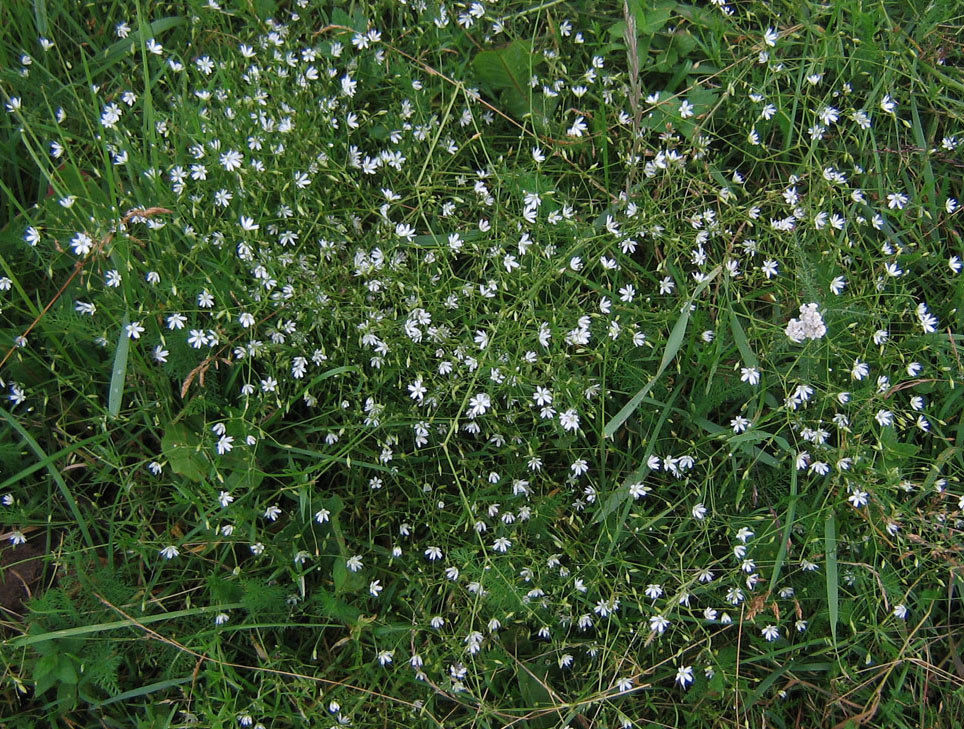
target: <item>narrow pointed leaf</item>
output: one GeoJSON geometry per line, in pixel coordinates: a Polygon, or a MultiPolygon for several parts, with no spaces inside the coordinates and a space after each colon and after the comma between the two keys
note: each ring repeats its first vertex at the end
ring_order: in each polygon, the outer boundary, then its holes
{"type": "Polygon", "coordinates": [[[122,404],[124,384],[126,376],[130,342],[130,338],[127,331],[127,327],[129,323],[129,318],[126,314],[121,324],[114,360],[111,380],[109,388],[108,405],[108,413],[113,419],[118,416],[122,404]]]}
{"type": "Polygon", "coordinates": [[[829,618],[833,642],[836,647],[837,641],[837,624],[839,612],[839,595],[837,557],[837,539],[834,515],[832,513],[827,516],[825,524],[826,578],[829,618]]]}
{"type": "Polygon", "coordinates": [[[676,356],[680,349],[684,340],[690,313],[691,304],[716,277],[720,271],[720,267],[716,267],[697,287],[687,301],[667,340],[662,359],[656,373],[650,380],[604,427],[604,436],[610,438],[635,411],[668,366],[676,356]]]}

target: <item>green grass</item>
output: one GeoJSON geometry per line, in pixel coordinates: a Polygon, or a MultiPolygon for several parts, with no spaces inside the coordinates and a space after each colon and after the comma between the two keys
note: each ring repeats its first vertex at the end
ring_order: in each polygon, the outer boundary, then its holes
{"type": "Polygon", "coordinates": [[[75,4],[36,0],[0,8],[0,379],[0,525],[4,585],[43,561],[16,611],[0,616],[0,715],[9,727],[355,726],[498,727],[955,727],[964,722],[964,676],[959,649],[964,455],[961,258],[962,16],[956,2],[563,2],[444,5],[418,2],[163,2],[75,4]]]}

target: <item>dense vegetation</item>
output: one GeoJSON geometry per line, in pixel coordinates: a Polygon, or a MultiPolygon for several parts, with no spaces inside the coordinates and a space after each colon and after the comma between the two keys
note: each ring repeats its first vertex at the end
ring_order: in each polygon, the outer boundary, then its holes
{"type": "Polygon", "coordinates": [[[2,538],[0,715],[7,726],[816,727],[952,727],[964,722],[960,648],[964,422],[962,194],[962,13],[957,2],[667,0],[508,2],[65,2],[4,3],[0,47],[2,230],[0,234],[0,530],[2,538]]]}

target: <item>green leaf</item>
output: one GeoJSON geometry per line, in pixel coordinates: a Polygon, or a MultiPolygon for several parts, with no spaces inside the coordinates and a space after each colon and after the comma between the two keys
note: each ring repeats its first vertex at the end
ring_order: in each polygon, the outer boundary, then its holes
{"type": "MultiPolygon", "coordinates": [[[[657,3],[650,0],[629,0],[628,6],[635,19],[638,36],[650,36],[662,31],[670,19],[677,4],[674,0],[661,0],[657,3]]],[[[625,28],[625,22],[618,23],[625,28]]]]}
{"type": "Polygon", "coordinates": [[[829,618],[833,642],[835,647],[837,642],[837,625],[839,613],[839,592],[837,558],[837,539],[834,514],[830,513],[826,518],[825,525],[826,578],[829,618]]]}
{"type": "Polygon", "coordinates": [[[128,357],[130,345],[130,338],[127,332],[127,327],[130,323],[129,318],[126,314],[122,322],[115,354],[111,380],[109,388],[108,403],[108,412],[111,418],[118,417],[122,402],[123,396],[124,383],[126,376],[128,357]]]}
{"type": "Polygon", "coordinates": [[[652,35],[662,30],[666,26],[672,15],[672,10],[676,3],[670,2],[668,3],[661,3],[643,12],[641,17],[637,17],[637,33],[641,35],[652,35]]]}
{"type": "Polygon", "coordinates": [[[362,591],[365,587],[365,579],[359,574],[348,570],[345,558],[340,556],[335,558],[333,567],[332,576],[335,588],[335,595],[340,595],[346,593],[353,593],[362,591]]]}
{"type": "Polygon", "coordinates": [[[34,696],[40,696],[47,692],[57,681],[59,657],[59,653],[50,653],[39,658],[34,665],[33,669],[34,691],[34,696]]]}
{"type": "Polygon", "coordinates": [[[207,463],[200,451],[200,438],[183,423],[172,423],[167,428],[162,439],[162,452],[169,463],[174,472],[195,481],[201,481],[207,471],[207,463]]]}
{"type": "Polygon", "coordinates": [[[478,79],[494,89],[511,89],[519,96],[526,99],[529,97],[529,86],[528,81],[537,63],[537,57],[532,52],[530,43],[518,39],[503,48],[478,52],[472,62],[473,70],[478,79]]]}
{"type": "Polygon", "coordinates": [[[795,464],[791,464],[790,498],[785,517],[785,521],[781,536],[781,541],[775,561],[769,587],[771,593],[775,590],[785,559],[791,530],[795,516],[796,503],[798,495],[798,488],[797,471],[795,464]]]}
{"type": "Polygon", "coordinates": [[[730,325],[734,340],[740,353],[745,366],[757,368],[759,364],[757,359],[749,344],[747,337],[743,328],[735,311],[731,310],[730,315],[730,325]]]}
{"type": "Polygon", "coordinates": [[[336,620],[346,625],[351,626],[355,624],[362,612],[359,609],[339,599],[334,595],[326,590],[319,588],[314,595],[314,601],[323,616],[336,620]]]}
{"type": "MultiPolygon", "coordinates": [[[[548,674],[547,669],[538,667],[534,662],[519,663],[518,681],[521,694],[529,709],[537,709],[549,707],[555,705],[544,684],[548,674]]],[[[547,713],[527,721],[528,726],[538,729],[544,729],[558,725],[552,714],[547,713]]]]}
{"type": "Polygon", "coordinates": [[[254,9],[257,17],[263,20],[275,17],[278,11],[277,2],[274,0],[254,0],[254,9]]]}
{"type": "MultiPolygon", "coordinates": [[[[653,454],[660,434],[673,408],[676,399],[683,386],[678,384],[668,401],[657,405],[662,411],[656,424],[647,436],[648,442],[646,450],[641,459],[641,464],[634,473],[624,480],[621,487],[609,495],[594,517],[594,523],[601,523],[620,505],[631,501],[628,489],[629,485],[644,478],[650,470],[648,463],[649,457],[653,454]]],[[[629,510],[625,509],[620,522],[617,526],[621,529],[629,510]]]]}
{"type": "Polygon", "coordinates": [[[19,422],[13,415],[4,409],[0,407],[0,415],[18,434],[40,460],[47,464],[47,469],[51,477],[57,485],[64,499],[67,503],[88,546],[93,548],[94,544],[87,523],[70,489],[61,474],[58,466],[54,464],[34,438],[19,422]]]}
{"type": "Polygon", "coordinates": [[[94,708],[98,708],[115,703],[128,701],[134,699],[159,691],[163,691],[176,686],[191,682],[195,677],[189,674],[178,678],[164,680],[145,685],[120,693],[105,700],[96,702],[90,705],[94,708]]]}
{"type": "Polygon", "coordinates": [[[682,345],[691,311],[691,304],[719,273],[721,269],[718,265],[697,287],[684,305],[683,309],[668,338],[660,364],[654,376],[604,427],[604,437],[611,438],[622,425],[637,408],[675,357],[682,345]]]}
{"type": "Polygon", "coordinates": [[[71,656],[61,653],[57,654],[58,662],[56,676],[61,683],[68,684],[78,684],[78,675],[75,664],[75,660],[71,656]]]}
{"type": "Polygon", "coordinates": [[[91,64],[91,76],[95,78],[130,53],[132,48],[139,43],[145,43],[151,38],[159,38],[163,33],[172,28],[186,23],[186,18],[181,16],[169,16],[152,21],[147,27],[147,32],[143,34],[139,28],[130,36],[115,42],[104,51],[97,61],[91,64]]]}
{"type": "Polygon", "coordinates": [[[48,16],[46,0],[33,0],[33,6],[35,21],[35,25],[38,35],[45,38],[49,34],[48,25],[48,16]]]}

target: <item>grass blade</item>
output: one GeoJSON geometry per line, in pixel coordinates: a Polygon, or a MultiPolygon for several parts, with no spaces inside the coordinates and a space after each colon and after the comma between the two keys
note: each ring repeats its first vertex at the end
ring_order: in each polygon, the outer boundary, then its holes
{"type": "Polygon", "coordinates": [[[784,527],[782,531],[780,544],[774,565],[768,592],[773,592],[777,585],[782,567],[785,561],[788,542],[795,515],[795,510],[798,493],[798,487],[797,470],[794,464],[791,465],[790,499],[786,514],[784,527]]]}
{"type": "Polygon", "coordinates": [[[49,35],[49,31],[47,5],[46,0],[33,0],[33,6],[36,30],[39,36],[46,37],[49,35]]]}
{"type": "MultiPolygon", "coordinates": [[[[917,105],[914,95],[910,95],[909,100],[912,122],[911,126],[916,145],[919,149],[920,166],[924,179],[923,195],[932,215],[937,217],[938,213],[936,202],[936,183],[928,151],[929,147],[923,130],[917,105]]],[[[937,239],[938,235],[937,227],[930,227],[932,238],[937,239]]]]}
{"type": "Polygon", "coordinates": [[[829,618],[834,648],[837,642],[837,623],[839,611],[837,552],[837,538],[834,514],[832,513],[827,516],[825,523],[826,578],[829,618]]]}
{"type": "Polygon", "coordinates": [[[108,411],[111,418],[116,418],[119,414],[123,396],[124,383],[126,376],[130,342],[130,338],[127,331],[127,327],[129,323],[129,318],[126,314],[122,322],[115,354],[108,398],[108,411]]]}
{"type": "Polygon", "coordinates": [[[94,544],[87,523],[83,516],[73,495],[57,468],[34,438],[29,434],[11,413],[0,407],[0,417],[4,418],[42,462],[46,463],[47,470],[57,485],[71,512],[74,517],[87,545],[92,548],[94,544]]]}
{"type": "MultiPolygon", "coordinates": [[[[627,489],[629,484],[642,479],[649,473],[648,459],[653,454],[660,434],[665,423],[673,411],[673,406],[678,395],[682,388],[678,385],[667,402],[660,405],[662,412],[652,431],[648,435],[648,443],[647,448],[642,457],[640,467],[627,478],[623,482],[619,489],[610,495],[595,516],[594,523],[602,523],[619,505],[632,501],[627,489]]],[[[628,510],[625,508],[618,530],[628,514],[628,510]]]]}
{"type": "Polygon", "coordinates": [[[143,626],[159,622],[170,621],[180,618],[212,613],[225,612],[243,607],[243,603],[231,603],[227,604],[201,606],[140,617],[135,620],[128,619],[78,626],[41,633],[27,634],[11,639],[6,645],[15,648],[24,647],[54,640],[94,634],[127,628],[139,628],[143,626]]]}
{"type": "Polygon", "coordinates": [[[754,352],[750,346],[745,332],[735,311],[731,311],[730,316],[730,327],[737,347],[741,355],[745,366],[757,368],[759,364],[754,352]]]}
{"type": "Polygon", "coordinates": [[[622,425],[637,408],[675,357],[682,345],[691,311],[691,304],[715,278],[722,269],[718,266],[699,284],[687,301],[667,340],[662,359],[656,373],[651,379],[604,427],[604,437],[611,438],[622,425]]]}
{"type": "Polygon", "coordinates": [[[68,455],[72,452],[82,447],[85,447],[109,438],[109,433],[105,432],[77,442],[45,457],[39,461],[24,468],[6,479],[0,483],[0,491],[20,481],[35,472],[49,467],[58,460],[68,455]]]}
{"type": "Polygon", "coordinates": [[[186,23],[186,18],[181,16],[170,16],[157,19],[145,26],[144,32],[139,28],[128,37],[115,42],[103,51],[101,56],[92,64],[91,73],[96,79],[105,71],[131,53],[132,46],[139,42],[144,43],[151,38],[158,38],[168,30],[175,27],[186,23]]]}
{"type": "Polygon", "coordinates": [[[100,708],[115,703],[133,699],[190,682],[194,678],[191,674],[180,678],[163,680],[121,693],[105,700],[92,703],[92,708],[100,708]]]}

